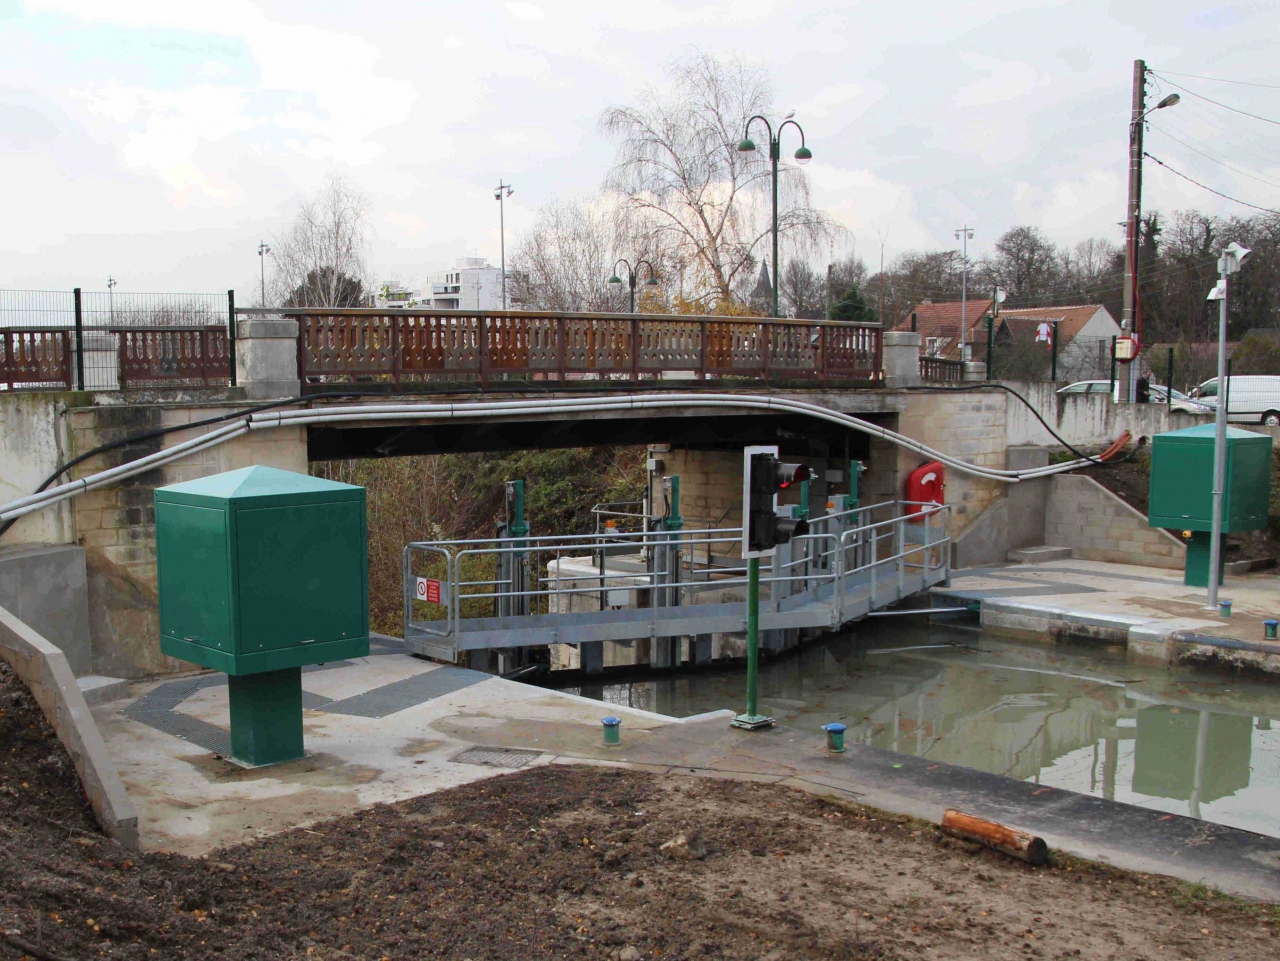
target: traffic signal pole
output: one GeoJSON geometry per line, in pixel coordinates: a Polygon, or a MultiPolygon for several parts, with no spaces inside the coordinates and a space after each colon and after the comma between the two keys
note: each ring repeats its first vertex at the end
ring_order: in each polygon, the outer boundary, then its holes
{"type": "Polygon", "coordinates": [[[775,720],[760,715],[758,709],[759,629],[759,587],[760,561],[758,557],[748,558],[747,633],[747,671],[746,714],[734,717],[733,726],[751,729],[772,725],[775,720]]]}
{"type": "Polygon", "coordinates": [[[743,484],[743,530],[742,555],[747,561],[747,672],[746,711],[732,719],[731,726],[742,729],[755,730],[774,726],[775,720],[758,712],[760,559],[761,555],[773,555],[776,547],[808,532],[807,516],[782,518],[777,515],[777,493],[798,483],[806,496],[810,471],[805,464],[779,464],[777,446],[747,447],[744,451],[743,484]]]}

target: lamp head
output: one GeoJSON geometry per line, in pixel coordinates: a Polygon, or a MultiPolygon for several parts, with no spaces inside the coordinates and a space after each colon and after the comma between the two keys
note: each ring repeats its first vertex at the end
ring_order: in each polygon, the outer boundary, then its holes
{"type": "Polygon", "coordinates": [[[756,150],[756,144],[747,136],[744,137],[737,147],[738,151],[743,152],[752,152],[756,150]]]}
{"type": "Polygon", "coordinates": [[[651,275],[644,283],[645,286],[651,286],[655,287],[659,285],[659,283],[655,277],[651,275]]]}
{"type": "Polygon", "coordinates": [[[606,282],[610,284],[621,284],[622,280],[616,273],[608,278],[606,282]]]}
{"type": "Polygon", "coordinates": [[[794,156],[797,163],[801,165],[807,164],[812,158],[812,153],[807,147],[803,145],[796,151],[794,156]]]}
{"type": "Polygon", "coordinates": [[[1172,106],[1178,104],[1181,100],[1179,93],[1171,93],[1160,101],[1155,108],[1157,110],[1172,106]]]}

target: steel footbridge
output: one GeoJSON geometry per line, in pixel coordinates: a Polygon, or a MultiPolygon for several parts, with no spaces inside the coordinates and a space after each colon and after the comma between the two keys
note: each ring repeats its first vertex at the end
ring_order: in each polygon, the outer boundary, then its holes
{"type": "MultiPolygon", "coordinates": [[[[713,636],[740,633],[746,626],[746,568],[738,556],[741,528],[663,529],[663,521],[624,511],[597,511],[603,520],[594,534],[558,536],[500,536],[489,539],[414,542],[403,552],[405,640],[410,651],[454,662],[462,652],[567,645],[577,647],[585,672],[602,667],[602,642],[652,641],[650,664],[672,667],[673,645],[657,643],[688,638],[693,662],[710,661],[713,636]]],[[[775,650],[790,644],[802,628],[832,631],[949,579],[951,516],[948,506],[905,501],[889,501],[809,518],[810,532],[780,547],[761,573],[761,645],[775,650]]]]}

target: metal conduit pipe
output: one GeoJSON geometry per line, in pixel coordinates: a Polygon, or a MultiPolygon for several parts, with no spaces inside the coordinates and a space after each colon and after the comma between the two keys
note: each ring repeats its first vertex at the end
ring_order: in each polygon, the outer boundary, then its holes
{"type": "Polygon", "coordinates": [[[136,475],[228,441],[248,431],[281,427],[373,421],[396,421],[419,418],[460,419],[486,419],[513,416],[542,416],[555,413],[598,413],[619,410],[648,410],[695,407],[744,410],[771,410],[801,414],[874,436],[970,475],[1007,483],[1052,475],[1090,464],[1087,458],[1021,471],[1000,470],[968,464],[894,431],[810,403],[777,398],[762,398],[728,394],[678,394],[658,396],[632,395],[601,397],[534,399],[457,404],[396,403],[285,411],[255,412],[208,433],[131,462],[0,505],[0,522],[8,521],[101,486],[136,475]]]}

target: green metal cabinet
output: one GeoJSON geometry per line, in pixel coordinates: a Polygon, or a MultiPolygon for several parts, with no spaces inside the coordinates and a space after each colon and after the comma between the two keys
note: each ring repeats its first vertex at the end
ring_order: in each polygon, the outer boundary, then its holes
{"type": "Polygon", "coordinates": [[[364,489],[263,466],[254,466],[155,490],[155,502],[161,644],[163,653],[229,674],[231,687],[233,752],[237,759],[256,765],[301,756],[301,666],[369,654],[367,547],[364,489]]]}
{"type": "MultiPolygon", "coordinates": [[[[1188,547],[1185,583],[1194,586],[1208,586],[1209,533],[1212,528],[1212,503],[1215,426],[1207,424],[1155,436],[1152,441],[1149,492],[1148,522],[1150,526],[1193,532],[1188,547]]],[[[1261,529],[1268,524],[1272,462],[1272,442],[1271,437],[1227,426],[1226,431],[1225,485],[1223,490],[1222,533],[1261,529]]]]}
{"type": "MultiPolygon", "coordinates": [[[[1212,510],[1214,425],[1207,424],[1155,436],[1152,441],[1149,495],[1149,518],[1151,526],[1197,531],[1212,530],[1212,510]]],[[[1272,442],[1271,437],[1227,426],[1226,432],[1227,454],[1222,516],[1224,533],[1260,529],[1266,526],[1269,507],[1272,442]]]]}

